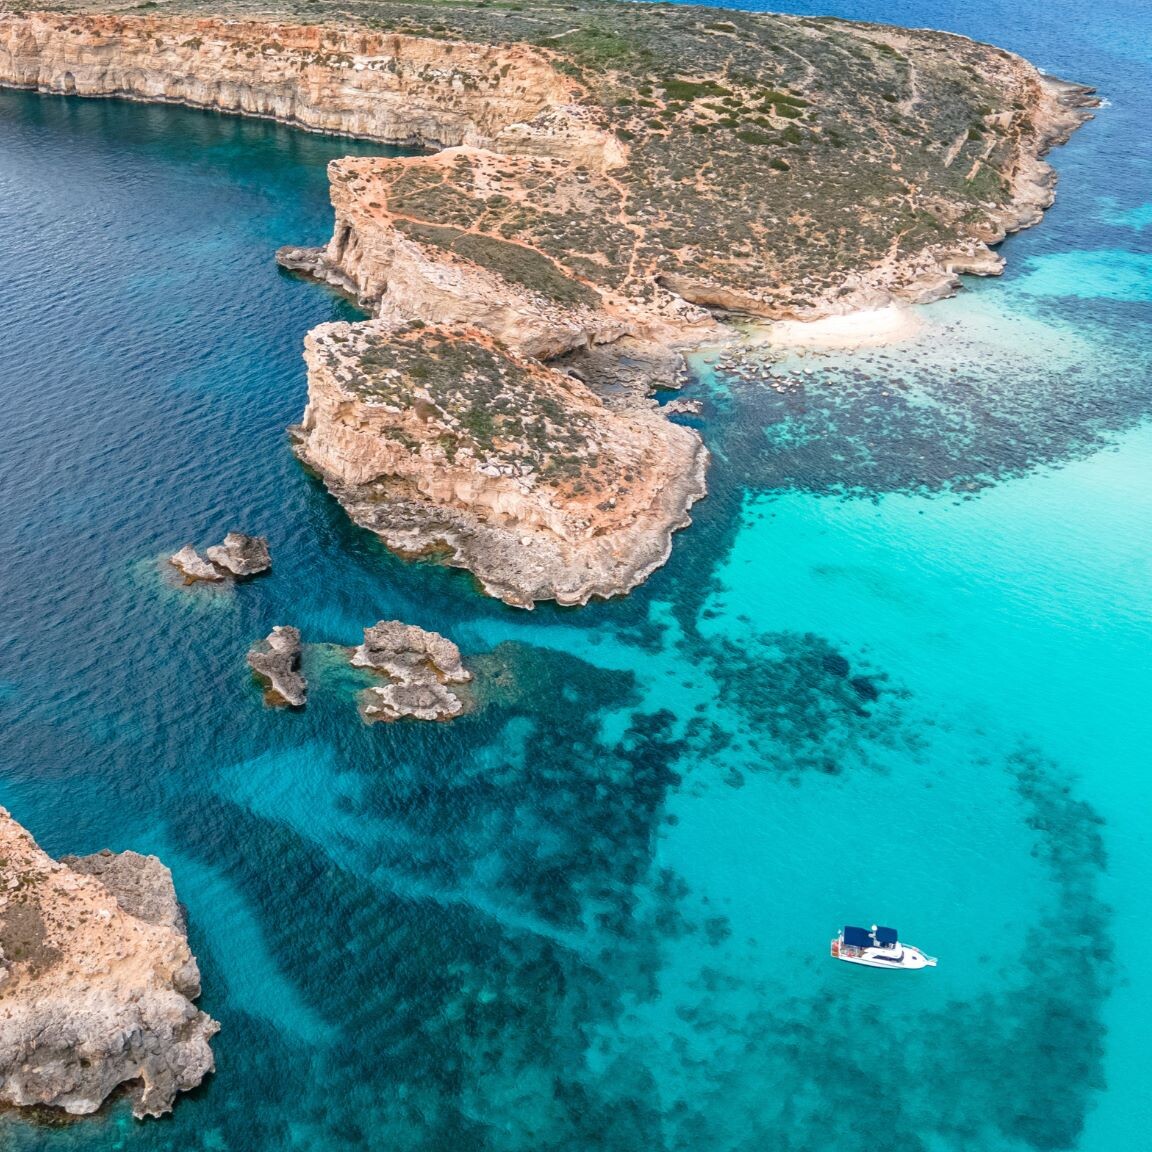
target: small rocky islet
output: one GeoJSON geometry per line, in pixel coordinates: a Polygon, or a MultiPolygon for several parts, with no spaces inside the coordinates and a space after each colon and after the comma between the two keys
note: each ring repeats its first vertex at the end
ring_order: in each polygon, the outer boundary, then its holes
{"type": "MultiPolygon", "coordinates": [[[[471,673],[464,667],[458,646],[441,634],[393,619],[365,628],[363,643],[351,651],[350,661],[353,667],[369,669],[388,683],[367,688],[360,694],[360,715],[369,722],[405,719],[448,720],[466,711],[470,702],[453,688],[471,681],[471,673]]],[[[246,663],[265,688],[265,703],[271,707],[304,708],[309,687],[301,669],[303,646],[301,631],[292,625],[275,625],[266,637],[254,644],[246,654],[246,663]]],[[[230,531],[222,545],[208,547],[204,558],[189,544],[168,558],[185,575],[185,583],[243,580],[270,570],[271,560],[266,539],[230,531]]]]}
{"type": "MultiPolygon", "coordinates": [[[[359,695],[359,712],[367,723],[405,719],[446,720],[460,715],[471,708],[471,698],[459,689],[473,680],[471,672],[465,668],[457,645],[441,634],[396,620],[385,620],[364,629],[363,643],[347,652],[350,665],[366,670],[385,682],[365,688],[359,695]]],[[[300,670],[302,644],[299,630],[290,626],[276,626],[264,640],[256,643],[247,655],[247,664],[266,686],[265,702],[271,706],[304,707],[307,697],[307,684],[300,670]]]]}
{"type": "Polygon", "coordinates": [[[462,714],[467,709],[467,699],[458,689],[472,680],[472,674],[463,664],[460,651],[456,644],[440,634],[395,620],[384,621],[365,629],[363,643],[352,652],[352,666],[369,669],[387,679],[387,684],[368,688],[361,694],[360,707],[364,719],[369,722],[404,719],[447,720],[462,714]]]}
{"type": "Polygon", "coordinates": [[[267,685],[265,701],[274,706],[304,707],[307,697],[307,683],[300,670],[302,646],[300,630],[291,626],[274,626],[270,634],[249,651],[246,658],[250,668],[267,685]]]}
{"type": "Polygon", "coordinates": [[[271,558],[266,538],[233,531],[228,533],[221,544],[208,547],[203,556],[189,543],[168,558],[169,562],[184,575],[186,585],[198,582],[219,583],[231,580],[245,580],[271,570],[271,558]]]}

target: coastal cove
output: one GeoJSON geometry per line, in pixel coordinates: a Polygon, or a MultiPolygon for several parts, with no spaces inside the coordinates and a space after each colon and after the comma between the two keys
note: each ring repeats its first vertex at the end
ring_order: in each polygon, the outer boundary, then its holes
{"type": "Polygon", "coordinates": [[[332,230],[326,163],[382,148],[193,110],[0,91],[0,306],[6,319],[4,465],[0,800],[52,855],[132,847],[171,866],[203,977],[202,1008],[218,1021],[217,1072],[161,1123],[134,1122],[122,1101],[93,1118],[57,1126],[0,1114],[0,1146],[16,1149],[732,1149],[817,1149],[841,1133],[884,1130],[918,1150],[1111,1150],[1147,1130],[1141,1040],[1152,1020],[1152,983],[1137,963],[1148,865],[1149,527],[1149,159],[1132,145],[1149,110],[1148,16],[1117,0],[1088,17],[1058,1],[1029,23],[988,4],[947,15],[906,4],[838,15],[955,26],[1101,89],[1112,104],[1051,159],[1063,173],[1059,203],[1042,225],[1007,243],[1007,274],[924,309],[921,335],[888,348],[787,357],[742,379],[700,353],[684,395],[704,405],[696,426],[713,455],[709,492],[663,568],[625,599],[526,615],[479,594],[467,573],[399,559],[359,527],[293,456],[285,431],[305,406],[304,332],[319,323],[360,318],[342,298],[274,268],[277,247],[325,243],[332,230]],[[450,635],[488,694],[478,710],[446,725],[363,725],[355,712],[358,681],[341,654],[371,622],[392,617],[450,635]],[[860,917],[888,919],[942,960],[939,970],[897,985],[834,969],[825,952],[835,926],[860,917]],[[273,572],[242,589],[182,588],[164,573],[166,553],[238,528],[270,537],[273,572]],[[244,654],[277,623],[302,629],[310,697],[301,713],[267,711],[244,654]]]}

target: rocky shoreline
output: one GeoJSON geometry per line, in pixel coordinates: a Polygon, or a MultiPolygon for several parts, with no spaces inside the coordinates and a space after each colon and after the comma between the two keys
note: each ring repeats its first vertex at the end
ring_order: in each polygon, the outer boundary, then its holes
{"type": "Polygon", "coordinates": [[[196,1087],[215,1066],[209,1042],[220,1026],[192,1003],[200,994],[200,972],[186,941],[186,924],[168,870],[157,858],[128,852],[51,860],[4,808],[0,811],[0,1103],[16,1106],[50,1106],[78,1116],[96,1111],[115,1090],[127,1091],[137,1117],[162,1115],[170,1110],[178,1093],[196,1087]]]}
{"type": "Polygon", "coordinates": [[[325,249],[282,248],[279,263],[345,291],[374,317],[361,325],[325,325],[308,335],[309,398],[295,447],[355,520],[400,553],[433,556],[473,572],[486,592],[525,608],[544,598],[572,605],[629,591],[661,565],[705,488],[707,454],[695,431],[666,421],[643,385],[673,381],[679,349],[729,337],[728,314],[791,323],[937,299],[956,290],[961,274],[998,275],[1004,262],[994,248],[1010,232],[1036,223],[1054,198],[1055,173],[1041,158],[1088,117],[1092,90],[1046,77],[1018,56],[953,35],[823,19],[734,13],[720,27],[689,8],[666,12],[641,5],[542,4],[528,17],[417,3],[315,10],[303,24],[289,2],[270,10],[178,0],[162,15],[35,11],[0,16],[0,83],[46,91],[189,103],[384,141],[440,148],[434,155],[340,160],[329,167],[336,228],[325,249]],[[595,46],[607,34],[620,46],[605,60],[595,46]]]}

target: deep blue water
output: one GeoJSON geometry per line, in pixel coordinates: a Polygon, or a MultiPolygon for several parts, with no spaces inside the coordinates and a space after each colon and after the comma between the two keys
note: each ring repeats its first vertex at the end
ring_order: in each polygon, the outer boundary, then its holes
{"type": "Polygon", "coordinates": [[[204,975],[203,1006],[222,1022],[216,1075],[163,1122],[134,1123],[123,1106],[58,1129],[0,1116],[0,1147],[19,1149],[613,1150],[805,1150],[875,1136],[917,1152],[1142,1148],[1151,1121],[1143,1040],[1152,1026],[1152,979],[1142,964],[1149,869],[1152,545],[1152,332],[1152,13],[1135,1],[980,3],[796,4],[791,9],[951,28],[1016,49],[1057,74],[1098,85],[1111,103],[1057,155],[1061,198],[1042,226],[1008,242],[1009,272],[928,310],[924,337],[889,349],[798,358],[780,365],[799,388],[726,379],[697,358],[701,427],[716,455],[710,494],[664,570],[624,602],[521,614],[478,596],[466,574],[397,560],[355,527],[291,457],[284,431],[304,407],[301,337],[310,325],[349,313],[334,296],[276,271],[273,249],[327,236],[326,161],[371,147],[186,110],[0,93],[0,476],[0,801],[54,853],[130,847],[159,854],[173,869],[204,975]],[[362,726],[338,650],[376,619],[396,616],[452,635],[481,673],[485,706],[451,725],[362,726]],[[211,543],[233,526],[270,536],[274,573],[231,591],[175,586],[161,558],[184,542],[211,543]],[[277,622],[303,629],[313,695],[302,714],[268,712],[243,662],[247,646],[277,622]],[[833,965],[825,948],[838,922],[888,920],[942,961],[938,970],[904,978],[833,965]]]}

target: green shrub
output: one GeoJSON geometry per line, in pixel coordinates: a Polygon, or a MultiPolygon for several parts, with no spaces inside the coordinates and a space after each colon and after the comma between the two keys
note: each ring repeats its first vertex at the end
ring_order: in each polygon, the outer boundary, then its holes
{"type": "Polygon", "coordinates": [[[810,102],[789,93],[769,89],[764,91],[763,98],[765,104],[788,105],[799,108],[805,108],[810,106],[810,102]]]}
{"type": "Polygon", "coordinates": [[[531,249],[488,236],[464,232],[452,227],[422,224],[402,219],[396,221],[396,227],[417,241],[451,251],[497,274],[506,280],[559,303],[593,306],[599,302],[599,296],[587,286],[566,276],[549,258],[531,249]]]}
{"type": "Polygon", "coordinates": [[[711,80],[697,81],[691,81],[679,79],[672,79],[664,82],[663,87],[666,100],[674,100],[693,101],[699,98],[717,96],[730,96],[730,90],[711,80]]]}

